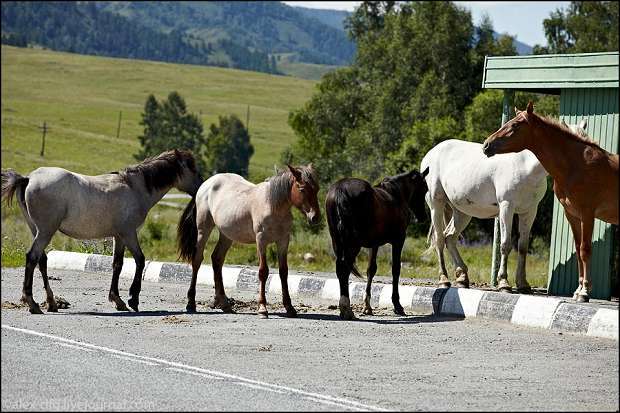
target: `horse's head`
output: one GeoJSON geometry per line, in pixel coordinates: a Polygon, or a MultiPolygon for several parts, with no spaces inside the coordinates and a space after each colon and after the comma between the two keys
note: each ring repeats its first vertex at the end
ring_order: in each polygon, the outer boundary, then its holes
{"type": "Polygon", "coordinates": [[[319,185],[312,164],[306,166],[294,167],[288,164],[287,166],[294,180],[293,184],[291,187],[290,197],[292,204],[305,214],[309,224],[314,225],[318,224],[320,220],[320,210],[318,202],[318,197],[319,185]]]}
{"type": "Polygon", "coordinates": [[[428,189],[425,178],[429,171],[428,167],[421,173],[414,169],[409,172],[402,173],[395,176],[385,178],[378,186],[391,193],[400,193],[401,199],[404,199],[408,207],[413,213],[417,221],[421,222],[426,220],[425,199],[425,195],[428,189]]]}
{"type": "Polygon", "coordinates": [[[194,157],[191,151],[174,149],[174,153],[179,169],[174,187],[193,196],[195,196],[199,188],[204,180],[198,171],[194,157]]]}
{"type": "Polygon", "coordinates": [[[425,195],[428,190],[428,187],[425,178],[429,174],[429,169],[428,167],[421,173],[414,169],[408,173],[410,178],[411,192],[411,196],[409,200],[409,206],[418,222],[422,222],[426,220],[425,195]]]}
{"type": "Polygon", "coordinates": [[[519,152],[528,148],[528,140],[532,134],[532,128],[531,124],[534,116],[533,111],[533,105],[530,100],[525,111],[520,111],[515,108],[516,116],[505,124],[498,130],[487,138],[483,144],[483,153],[489,157],[498,154],[513,152],[519,152]]]}

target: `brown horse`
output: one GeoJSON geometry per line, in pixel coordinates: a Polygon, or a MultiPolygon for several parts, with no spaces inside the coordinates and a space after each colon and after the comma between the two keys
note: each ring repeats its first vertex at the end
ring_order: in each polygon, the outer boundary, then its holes
{"type": "Polygon", "coordinates": [[[580,302],[588,302],[592,285],[588,268],[592,247],[592,234],[595,218],[617,225],[619,221],[619,159],[617,154],[611,154],[589,139],[574,133],[564,124],[536,115],[533,111],[533,105],[530,101],[525,112],[516,110],[516,116],[485,140],[483,150],[487,157],[502,153],[517,152],[527,149],[534,153],[554,181],[553,190],[563,207],[573,233],[578,260],[579,284],[573,298],[580,302]]]}
{"type": "Polygon", "coordinates": [[[364,314],[372,315],[371,300],[371,282],[377,270],[376,258],[379,247],[387,243],[392,244],[392,272],[393,280],[392,300],[395,314],[405,315],[404,310],[399,300],[398,284],[400,275],[401,253],[406,237],[406,230],[411,218],[411,210],[418,221],[423,221],[426,217],[424,204],[425,195],[428,189],[425,178],[428,173],[427,167],[423,174],[416,170],[385,178],[382,182],[374,186],[364,180],[355,178],[344,178],[331,185],[326,196],[325,206],[329,230],[336,259],[336,270],[339,281],[341,295],[339,305],[341,319],[350,320],[355,319],[350,303],[349,294],[349,276],[352,271],[356,276],[361,277],[355,265],[356,258],[362,247],[370,248],[370,257],[367,272],[367,281],[364,314]]]}

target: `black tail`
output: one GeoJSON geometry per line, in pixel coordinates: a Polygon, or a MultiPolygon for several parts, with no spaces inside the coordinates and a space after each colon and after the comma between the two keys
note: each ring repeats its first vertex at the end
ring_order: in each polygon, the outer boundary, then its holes
{"type": "Polygon", "coordinates": [[[13,197],[17,191],[18,195],[18,200],[20,203],[24,202],[24,195],[25,189],[30,179],[21,175],[11,169],[1,170],[1,197],[6,200],[7,204],[11,205],[13,197]]]}
{"type": "Polygon", "coordinates": [[[326,212],[329,230],[332,238],[336,259],[347,259],[351,261],[352,265],[352,272],[355,276],[365,279],[366,277],[361,274],[355,264],[355,257],[345,257],[347,250],[347,245],[357,238],[355,229],[356,223],[353,214],[353,210],[346,193],[338,188],[336,188],[328,194],[328,200],[326,200],[326,212]]]}
{"type": "Polygon", "coordinates": [[[195,197],[192,198],[185,209],[180,219],[177,230],[177,247],[179,254],[179,258],[188,262],[192,262],[196,252],[197,237],[198,233],[196,223],[196,214],[197,214],[195,202],[195,197]]]}

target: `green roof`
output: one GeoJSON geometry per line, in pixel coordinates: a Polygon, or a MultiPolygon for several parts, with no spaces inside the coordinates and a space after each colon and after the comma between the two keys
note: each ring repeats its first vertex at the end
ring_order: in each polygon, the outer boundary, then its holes
{"type": "Polygon", "coordinates": [[[618,68],[619,64],[619,52],[610,52],[573,54],[510,56],[485,57],[482,88],[529,90],[533,89],[546,93],[559,93],[559,89],[570,88],[619,88],[619,82],[618,68]]]}

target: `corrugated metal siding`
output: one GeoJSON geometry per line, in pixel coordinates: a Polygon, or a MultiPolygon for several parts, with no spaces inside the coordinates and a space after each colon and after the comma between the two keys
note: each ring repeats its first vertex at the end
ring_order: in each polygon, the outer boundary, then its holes
{"type": "MultiPolygon", "coordinates": [[[[588,119],[587,133],[609,152],[618,153],[619,149],[618,129],[619,117],[618,88],[607,88],[605,89],[563,89],[561,93],[560,106],[560,118],[569,124],[577,124],[584,118],[588,119]]],[[[549,265],[549,293],[560,295],[571,295],[578,285],[578,273],[574,242],[571,229],[565,217],[563,208],[559,203],[556,198],[554,202],[553,219],[549,265]]],[[[613,254],[613,229],[611,225],[599,220],[595,220],[593,235],[593,249],[590,267],[592,278],[592,298],[610,299],[611,291],[610,281],[611,277],[611,262],[613,254]]]]}
{"type": "Polygon", "coordinates": [[[486,57],[485,62],[482,88],[512,89],[516,90],[537,89],[592,88],[618,88],[619,84],[618,70],[619,58],[618,52],[552,55],[510,56],[486,57]]]}

